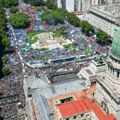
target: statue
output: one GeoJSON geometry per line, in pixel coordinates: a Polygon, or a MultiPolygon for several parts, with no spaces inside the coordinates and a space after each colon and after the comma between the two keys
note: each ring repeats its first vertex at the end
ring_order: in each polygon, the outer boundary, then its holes
{"type": "Polygon", "coordinates": [[[103,56],[101,54],[98,62],[101,64],[103,63],[103,56]]]}
{"type": "Polygon", "coordinates": [[[103,56],[101,55],[96,55],[94,59],[95,62],[99,64],[102,64],[103,62],[103,56]]]}
{"type": "Polygon", "coordinates": [[[51,31],[49,35],[49,40],[53,40],[54,39],[53,34],[51,31]]]}

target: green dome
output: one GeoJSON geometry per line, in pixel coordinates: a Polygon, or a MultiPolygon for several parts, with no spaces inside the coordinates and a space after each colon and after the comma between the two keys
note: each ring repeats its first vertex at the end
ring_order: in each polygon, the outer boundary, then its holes
{"type": "Polygon", "coordinates": [[[110,53],[111,56],[115,59],[120,61],[120,29],[115,33],[112,43],[112,47],[110,53]]]}

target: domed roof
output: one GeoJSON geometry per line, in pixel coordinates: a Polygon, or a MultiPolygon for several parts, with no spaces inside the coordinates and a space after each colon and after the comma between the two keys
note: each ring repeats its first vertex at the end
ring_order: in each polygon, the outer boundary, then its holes
{"type": "Polygon", "coordinates": [[[115,59],[120,61],[120,29],[115,33],[112,43],[112,47],[110,53],[111,56],[115,59]]]}

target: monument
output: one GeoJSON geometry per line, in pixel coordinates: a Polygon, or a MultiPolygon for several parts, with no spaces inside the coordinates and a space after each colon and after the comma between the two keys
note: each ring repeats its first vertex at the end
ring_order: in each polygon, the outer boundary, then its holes
{"type": "Polygon", "coordinates": [[[82,68],[78,74],[77,74],[80,78],[81,76],[86,79],[86,85],[88,88],[92,85],[90,84],[95,84],[96,82],[97,77],[96,79],[96,77],[100,75],[103,75],[101,74],[105,72],[105,64],[102,56],[100,55],[96,55],[95,59],[91,61],[93,62],[87,67],[82,68]]]}
{"type": "Polygon", "coordinates": [[[61,37],[55,37],[54,33],[52,32],[43,32],[45,33],[41,33],[34,35],[32,39],[34,40],[34,38],[36,42],[31,44],[32,48],[35,49],[43,49],[43,48],[51,50],[52,49],[59,48],[63,49],[65,44],[66,45],[72,44],[72,42],[70,40],[66,39],[66,40],[61,37]]]}

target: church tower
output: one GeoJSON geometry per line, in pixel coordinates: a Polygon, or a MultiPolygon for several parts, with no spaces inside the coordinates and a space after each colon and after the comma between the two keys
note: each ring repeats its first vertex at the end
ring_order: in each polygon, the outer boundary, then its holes
{"type": "Polygon", "coordinates": [[[96,99],[101,106],[107,114],[108,113],[113,113],[115,116],[117,120],[120,120],[120,30],[118,30],[115,34],[113,40],[112,47],[110,51],[109,56],[107,59],[106,64],[106,74],[105,72],[104,76],[98,78],[96,86],[96,89],[97,87],[95,95],[96,99]]]}

